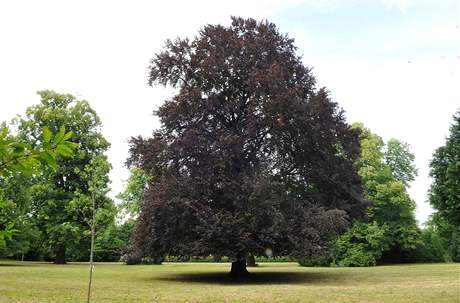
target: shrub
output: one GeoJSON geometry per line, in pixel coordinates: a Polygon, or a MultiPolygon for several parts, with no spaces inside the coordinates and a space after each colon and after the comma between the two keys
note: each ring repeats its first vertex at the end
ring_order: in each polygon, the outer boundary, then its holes
{"type": "Polygon", "coordinates": [[[336,260],[335,264],[339,266],[350,267],[357,267],[376,266],[376,260],[375,253],[366,249],[365,245],[361,243],[356,243],[358,244],[353,244],[349,246],[343,255],[341,259],[336,260]]]}
{"type": "Polygon", "coordinates": [[[445,261],[446,254],[446,250],[443,244],[443,240],[438,233],[432,226],[422,230],[422,240],[423,242],[419,249],[419,261],[424,262],[441,262],[445,261]]]}
{"type": "Polygon", "coordinates": [[[351,228],[344,234],[340,236],[334,244],[333,251],[334,264],[340,266],[372,266],[376,265],[377,261],[381,256],[384,250],[388,249],[388,246],[386,234],[389,228],[385,225],[380,226],[376,222],[370,223],[365,223],[355,222],[351,228]]]}
{"type": "Polygon", "coordinates": [[[321,256],[316,256],[300,258],[298,262],[299,262],[299,265],[307,267],[326,267],[330,266],[332,262],[332,258],[331,255],[325,255],[321,256]]]}

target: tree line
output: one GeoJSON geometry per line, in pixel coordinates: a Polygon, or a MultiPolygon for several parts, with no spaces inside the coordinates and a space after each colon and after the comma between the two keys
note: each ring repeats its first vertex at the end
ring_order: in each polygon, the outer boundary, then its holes
{"type": "Polygon", "coordinates": [[[130,156],[126,163],[131,171],[125,190],[117,195],[118,204],[108,197],[110,164],[105,154],[110,145],[101,133],[101,120],[87,101],[52,91],[40,91],[40,103],[27,109],[25,115],[0,128],[0,256],[26,260],[51,260],[57,263],[88,260],[92,223],[95,228],[95,261],[124,261],[130,264],[146,262],[160,263],[166,258],[178,260],[209,256],[216,260],[226,257],[231,261],[233,275],[246,275],[246,264],[257,256],[289,257],[306,266],[367,266],[390,263],[460,261],[460,196],[458,184],[460,177],[460,111],[456,114],[445,145],[437,149],[430,164],[433,181],[429,197],[435,212],[424,228],[418,227],[415,217],[415,203],[406,191],[417,174],[413,154],[408,144],[396,139],[386,141],[361,124],[348,125],[342,108],[332,101],[326,88],[318,88],[313,73],[296,53],[294,41],[267,21],[258,22],[252,19],[233,18],[230,26],[206,25],[193,40],[185,39],[168,40],[163,51],[153,57],[149,70],[149,84],[171,85],[178,92],[155,112],[162,124],[149,138],[133,137],[130,141],[130,156]],[[96,211],[93,223],[93,207],[96,211]]]}

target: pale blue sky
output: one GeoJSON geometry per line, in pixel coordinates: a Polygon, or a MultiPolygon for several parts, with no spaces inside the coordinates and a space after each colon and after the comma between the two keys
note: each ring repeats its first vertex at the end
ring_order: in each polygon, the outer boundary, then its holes
{"type": "Polygon", "coordinates": [[[300,29],[304,30],[311,42],[307,48],[300,50],[306,54],[305,59],[320,57],[347,57],[372,61],[390,59],[412,60],[429,56],[449,56],[454,57],[458,55],[458,41],[442,40],[442,36],[437,38],[425,36],[423,32],[440,31],[447,29],[454,31],[458,23],[459,1],[451,0],[439,1],[435,0],[427,1],[406,1],[407,7],[402,7],[397,5],[389,6],[391,2],[379,1],[347,0],[349,1],[322,1],[323,5],[312,5],[311,1],[293,6],[277,12],[272,18],[284,31],[293,32],[300,29]]]}
{"type": "Polygon", "coordinates": [[[0,1],[0,121],[10,119],[38,101],[35,92],[40,89],[53,89],[60,92],[68,92],[88,100],[101,117],[104,125],[103,133],[113,145],[107,154],[114,167],[111,173],[113,195],[120,191],[129,172],[122,166],[127,156],[127,139],[135,134],[149,135],[158,122],[152,115],[152,111],[171,95],[171,91],[160,87],[151,88],[146,85],[147,64],[154,54],[160,51],[165,39],[195,35],[198,29],[208,23],[229,24],[231,15],[270,20],[276,23],[281,30],[294,38],[306,65],[313,67],[319,83],[329,88],[333,97],[346,111],[349,122],[361,122],[386,139],[395,137],[412,144],[420,174],[409,191],[417,203],[417,218],[423,223],[431,212],[426,200],[430,182],[428,164],[434,149],[444,143],[454,112],[460,107],[459,16],[459,1],[445,0],[271,0],[259,1],[241,0],[227,1],[205,0],[186,1],[70,0],[17,0],[13,1],[0,1]]]}

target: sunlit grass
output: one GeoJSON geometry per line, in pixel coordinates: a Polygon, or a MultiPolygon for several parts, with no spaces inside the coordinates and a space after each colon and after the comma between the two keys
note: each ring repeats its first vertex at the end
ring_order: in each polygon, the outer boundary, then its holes
{"type": "MultiPolygon", "coordinates": [[[[385,266],[366,268],[309,268],[301,267],[294,263],[265,263],[256,268],[251,268],[251,277],[243,281],[236,281],[228,278],[229,264],[215,263],[171,263],[158,266],[152,265],[130,266],[119,264],[96,264],[92,296],[94,302],[329,302],[460,302],[460,264],[437,264],[385,266]]],[[[0,302],[85,302],[87,288],[88,264],[74,263],[67,265],[54,265],[49,263],[0,261],[0,302]]]]}

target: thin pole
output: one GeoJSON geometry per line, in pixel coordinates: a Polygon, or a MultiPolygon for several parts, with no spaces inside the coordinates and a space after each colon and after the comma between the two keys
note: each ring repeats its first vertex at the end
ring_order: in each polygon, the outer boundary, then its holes
{"type": "Polygon", "coordinates": [[[88,303],[90,303],[90,298],[92,283],[92,276],[94,267],[93,266],[94,243],[95,233],[95,202],[94,191],[92,194],[92,213],[91,234],[91,239],[90,258],[89,279],[87,302],[88,303]]]}

